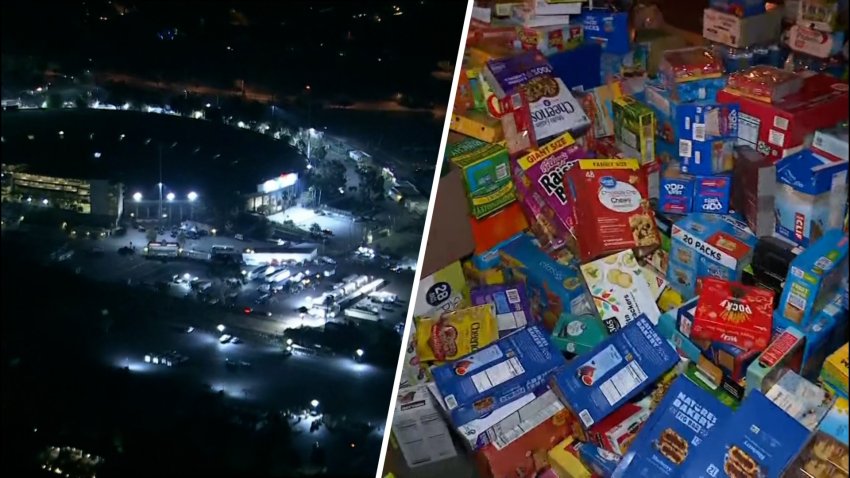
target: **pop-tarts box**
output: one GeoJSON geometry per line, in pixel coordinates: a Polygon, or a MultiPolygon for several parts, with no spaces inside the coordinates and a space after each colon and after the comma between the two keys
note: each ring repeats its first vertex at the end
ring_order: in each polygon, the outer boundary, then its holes
{"type": "Polygon", "coordinates": [[[848,264],[848,236],[841,230],[833,229],[792,260],[786,282],[776,310],[786,320],[799,327],[806,327],[813,315],[813,311],[819,310],[832,300],[835,293],[841,293],[842,283],[848,264]]]}
{"type": "Polygon", "coordinates": [[[775,203],[777,214],[776,232],[781,236],[806,247],[828,229],[841,227],[846,200],[848,161],[833,161],[805,149],[776,162],[777,188],[775,203]]]}
{"type": "Polygon", "coordinates": [[[667,274],[667,278],[672,287],[688,299],[695,296],[699,279],[709,276],[731,281],[740,282],[743,269],[750,263],[757,240],[745,223],[727,215],[696,213],[681,219],[674,224],[671,233],[671,248],[667,274]]]}
{"type": "Polygon", "coordinates": [[[432,376],[440,394],[443,398],[453,424],[459,426],[484,416],[504,405],[546,386],[546,379],[552,372],[565,363],[563,356],[548,340],[548,333],[539,326],[530,326],[500,339],[495,343],[457,360],[432,368],[432,376]]]}
{"type": "Polygon", "coordinates": [[[538,321],[542,321],[548,330],[553,330],[562,312],[577,315],[589,314],[598,315],[590,296],[579,269],[571,265],[565,265],[554,260],[539,247],[531,236],[526,234],[506,245],[500,251],[503,267],[509,271],[513,280],[525,283],[532,315],[538,321]]]}
{"type": "Polygon", "coordinates": [[[779,478],[809,439],[809,430],[771,401],[761,391],[753,391],[744,400],[732,417],[712,433],[689,460],[688,465],[680,476],[691,478],[746,477],[763,478],[779,478]]]}
{"type": "Polygon", "coordinates": [[[574,432],[586,438],[586,430],[612,413],[623,404],[654,384],[661,376],[679,362],[679,356],[670,343],[659,335],[645,315],[641,315],[618,332],[601,342],[590,351],[571,361],[556,371],[550,378],[550,387],[573,414],[578,417],[583,428],[574,432]]]}
{"type": "Polygon", "coordinates": [[[613,474],[611,478],[654,478],[683,476],[682,472],[711,434],[729,421],[732,415],[732,410],[686,377],[680,376],[673,381],[663,398],[640,430],[632,445],[622,459],[613,474]]]}
{"type": "Polygon", "coordinates": [[[679,173],[678,164],[668,164],[661,176],[660,180],[658,209],[665,213],[674,214],[687,214],[693,211],[695,177],[679,173]]]}
{"type": "Polygon", "coordinates": [[[631,48],[629,21],[627,12],[612,12],[605,9],[587,11],[580,17],[584,31],[585,42],[600,44],[604,53],[624,54],[629,52],[631,48]]]}
{"type": "Polygon", "coordinates": [[[680,140],[687,140],[697,142],[701,142],[727,138],[738,138],[738,117],[740,113],[740,105],[735,103],[720,103],[709,101],[700,101],[695,103],[681,103],[676,105],[675,123],[677,135],[680,140]]]}
{"type": "Polygon", "coordinates": [[[713,176],[697,176],[694,181],[694,185],[693,212],[709,213],[714,214],[728,214],[730,207],[730,203],[732,182],[732,178],[731,174],[720,174],[713,176]]]}
{"type": "Polygon", "coordinates": [[[682,172],[697,175],[711,175],[731,171],[734,166],[734,148],[737,138],[718,138],[702,142],[680,139],[678,143],[682,172]]]}

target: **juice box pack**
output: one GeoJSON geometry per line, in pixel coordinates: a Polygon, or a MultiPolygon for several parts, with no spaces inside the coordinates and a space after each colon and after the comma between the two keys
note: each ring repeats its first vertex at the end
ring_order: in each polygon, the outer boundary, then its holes
{"type": "Polygon", "coordinates": [[[623,149],[627,156],[634,156],[641,165],[653,162],[655,158],[655,137],[656,125],[654,112],[644,104],[631,97],[623,96],[612,101],[614,117],[614,131],[617,144],[623,149]]]}
{"type": "Polygon", "coordinates": [[[747,396],[738,409],[726,422],[713,431],[706,441],[701,445],[684,470],[682,476],[697,478],[717,478],[718,476],[779,478],[796,456],[809,438],[809,430],[774,404],[762,393],[756,391],[747,396]]]}
{"type": "Polygon", "coordinates": [[[493,213],[515,200],[515,192],[509,169],[509,160],[507,151],[502,145],[485,143],[475,139],[469,138],[451,146],[448,155],[452,163],[456,165],[462,172],[470,206],[470,213],[474,219],[480,219],[493,213]]]}
{"type": "Polygon", "coordinates": [[[731,419],[732,413],[731,409],[717,400],[712,394],[704,390],[685,377],[681,377],[674,380],[661,402],[638,433],[635,443],[623,457],[611,478],[650,477],[672,477],[685,476],[682,472],[712,434],[731,419]]]}
{"type": "Polygon", "coordinates": [[[750,263],[757,240],[744,223],[729,216],[709,214],[692,214],[674,223],[671,234],[671,248],[667,276],[670,285],[688,299],[695,295],[699,281],[705,277],[715,277],[733,281],[740,281],[743,269],[750,263]]]}
{"type": "Polygon", "coordinates": [[[843,210],[847,195],[847,181],[848,161],[832,161],[807,149],[779,161],[776,165],[778,188],[776,200],[777,227],[776,232],[783,237],[805,247],[818,238],[828,229],[841,227],[843,210]]]}
{"type": "Polygon", "coordinates": [[[813,316],[813,312],[823,308],[839,290],[848,264],[848,236],[840,230],[835,229],[828,232],[821,238],[792,261],[785,287],[779,301],[777,310],[784,319],[804,328],[813,316]]]}
{"type": "Polygon", "coordinates": [[[660,313],[646,278],[632,251],[627,250],[581,265],[581,271],[597,310],[609,333],[613,333],[621,329],[640,316],[645,316],[653,325],[657,324],[660,313]]]}
{"type": "Polygon", "coordinates": [[[414,306],[414,317],[431,316],[437,316],[470,305],[469,290],[460,262],[454,262],[421,280],[414,306]]]}
{"type": "Polygon", "coordinates": [[[576,430],[577,436],[586,436],[584,432],[608,416],[625,403],[649,387],[679,361],[678,355],[671,345],[656,332],[652,323],[644,317],[640,317],[618,332],[604,340],[589,352],[559,368],[550,379],[550,385],[567,407],[581,422],[582,430],[576,430]]]}
{"type": "Polygon", "coordinates": [[[513,285],[497,285],[475,288],[470,291],[473,306],[491,304],[495,307],[495,315],[498,325],[499,336],[502,337],[527,325],[531,319],[527,296],[523,283],[513,285]]]}
{"type": "Polygon", "coordinates": [[[706,277],[702,283],[691,335],[693,338],[724,342],[745,350],[762,350],[767,347],[772,335],[772,308],[774,292],[770,290],[746,286],[741,283],[706,277]]]}
{"type": "Polygon", "coordinates": [[[565,362],[562,355],[548,340],[548,333],[538,326],[531,326],[520,330],[499,340],[493,344],[453,362],[441,365],[432,369],[433,378],[449,412],[452,423],[457,426],[482,417],[507,404],[545,385],[546,377],[565,362]]]}

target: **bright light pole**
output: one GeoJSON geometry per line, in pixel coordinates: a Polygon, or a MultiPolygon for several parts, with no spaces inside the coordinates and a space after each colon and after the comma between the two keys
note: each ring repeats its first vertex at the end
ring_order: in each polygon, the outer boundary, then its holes
{"type": "Polygon", "coordinates": [[[198,196],[197,192],[192,191],[187,194],[187,199],[189,200],[190,206],[190,220],[193,220],[193,205],[196,200],[197,200],[198,196]]]}
{"type": "Polygon", "coordinates": [[[136,207],[135,215],[138,220],[139,214],[139,204],[143,198],[142,193],[136,191],[133,195],[133,199],[135,203],[136,207]]]}
{"type": "Polygon", "coordinates": [[[315,399],[311,400],[310,404],[313,409],[317,409],[319,405],[319,401],[315,399]]]}
{"type": "Polygon", "coordinates": [[[173,192],[169,192],[166,197],[167,200],[169,204],[169,209],[168,213],[169,219],[169,225],[172,221],[171,219],[173,216],[172,204],[176,197],[176,196],[173,192]]]}
{"type": "Polygon", "coordinates": [[[219,332],[223,332],[225,330],[225,326],[223,324],[219,324],[216,328],[219,332]]]}
{"type": "Polygon", "coordinates": [[[364,354],[364,351],[361,349],[357,349],[355,352],[355,360],[359,362],[360,361],[361,361],[364,354]]]}

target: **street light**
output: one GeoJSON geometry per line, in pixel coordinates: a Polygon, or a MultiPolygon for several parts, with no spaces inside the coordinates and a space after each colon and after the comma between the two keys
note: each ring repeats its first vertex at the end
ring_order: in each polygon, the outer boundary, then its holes
{"type": "Polygon", "coordinates": [[[315,399],[312,399],[310,403],[311,405],[314,409],[318,407],[319,405],[319,401],[315,399]]]}
{"type": "Polygon", "coordinates": [[[225,326],[222,324],[220,324],[216,327],[219,332],[223,332],[225,330],[225,326]]]}
{"type": "Polygon", "coordinates": [[[174,200],[176,197],[174,193],[173,192],[169,192],[166,197],[166,198],[169,202],[174,201],[174,200]]]}
{"type": "MultiPolygon", "coordinates": [[[[194,191],[190,191],[187,195],[187,199],[189,200],[190,206],[190,220],[193,220],[193,212],[194,206],[193,207],[194,202],[198,199],[198,194],[194,191]]],[[[182,208],[181,210],[181,217],[182,215],[182,208]]],[[[181,219],[182,221],[182,216],[181,219]]]]}
{"type": "Polygon", "coordinates": [[[198,197],[198,195],[196,192],[192,191],[187,194],[187,199],[191,202],[195,201],[198,197]]]}
{"type": "Polygon", "coordinates": [[[355,353],[356,353],[357,357],[362,357],[364,353],[365,352],[361,349],[357,349],[355,353]]]}
{"type": "Polygon", "coordinates": [[[135,213],[135,217],[138,218],[139,216],[139,204],[143,198],[143,196],[141,192],[135,192],[132,197],[135,203],[136,210],[135,213]]]}

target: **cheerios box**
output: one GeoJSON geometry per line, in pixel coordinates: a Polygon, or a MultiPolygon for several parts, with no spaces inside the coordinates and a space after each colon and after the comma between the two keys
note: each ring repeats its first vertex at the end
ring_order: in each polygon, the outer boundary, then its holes
{"type": "Polygon", "coordinates": [[[671,247],[667,274],[667,278],[673,288],[680,292],[687,299],[693,297],[698,289],[699,281],[704,277],[713,277],[740,282],[743,269],[750,263],[757,240],[745,223],[727,215],[720,215],[700,213],[690,215],[676,222],[671,230],[671,247]]]}
{"type": "Polygon", "coordinates": [[[561,353],[548,339],[548,332],[538,326],[531,326],[517,331],[478,351],[432,369],[432,375],[453,424],[459,426],[489,414],[504,405],[546,386],[547,377],[566,362],[561,353]]]}
{"type": "Polygon", "coordinates": [[[742,403],[740,407],[726,422],[713,431],[706,441],[702,443],[680,476],[693,478],[744,477],[779,478],[803,447],[809,438],[809,430],[772,402],[761,391],[753,391],[742,403]]]}
{"type": "Polygon", "coordinates": [[[711,434],[729,421],[732,415],[732,409],[723,404],[709,392],[701,388],[686,377],[679,377],[673,381],[663,399],[640,430],[630,449],[623,457],[611,478],[684,476],[681,472],[711,434]]]}
{"type": "Polygon", "coordinates": [[[642,315],[617,333],[610,336],[588,352],[559,368],[550,378],[550,386],[568,408],[579,419],[574,434],[587,442],[587,430],[611,414],[621,406],[654,384],[658,379],[679,362],[679,357],[673,346],[656,331],[649,319],[642,315]]]}

